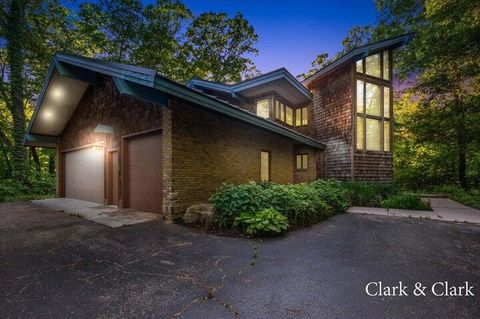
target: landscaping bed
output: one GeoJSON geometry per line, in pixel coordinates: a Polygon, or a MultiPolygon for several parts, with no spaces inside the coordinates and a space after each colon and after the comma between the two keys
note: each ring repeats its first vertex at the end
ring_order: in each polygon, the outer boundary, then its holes
{"type": "MultiPolygon", "coordinates": [[[[318,180],[311,183],[293,184],[285,185],[267,182],[258,183],[254,182],[237,185],[226,184],[217,190],[210,199],[213,206],[210,212],[204,212],[211,215],[213,220],[202,226],[210,231],[221,233],[244,234],[250,237],[264,237],[280,235],[290,230],[315,224],[336,214],[344,213],[352,206],[360,206],[394,208],[418,210],[430,210],[429,204],[421,199],[419,195],[405,193],[400,191],[392,184],[353,182],[341,182],[333,180],[318,180]]],[[[203,216],[203,212],[198,216],[203,216]]]]}

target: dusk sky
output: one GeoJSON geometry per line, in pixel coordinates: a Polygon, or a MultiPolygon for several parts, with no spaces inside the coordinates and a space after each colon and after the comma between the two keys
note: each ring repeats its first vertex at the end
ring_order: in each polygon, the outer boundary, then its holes
{"type": "MultiPolygon", "coordinates": [[[[313,60],[319,53],[327,52],[331,58],[342,48],[341,42],[346,36],[350,28],[356,25],[372,24],[376,19],[376,12],[373,0],[281,0],[243,0],[239,1],[223,0],[182,0],[194,14],[211,11],[216,12],[225,12],[232,16],[238,11],[242,12],[244,16],[254,27],[259,37],[257,45],[260,54],[253,59],[258,69],[264,73],[280,67],[285,67],[295,75],[308,71],[313,60]]],[[[62,0],[66,5],[75,7],[81,0],[62,0]]],[[[145,3],[150,3],[156,0],[141,0],[145,3]]]]}
{"type": "Polygon", "coordinates": [[[207,11],[220,12],[226,12],[233,16],[237,11],[242,12],[247,20],[253,25],[259,37],[257,47],[260,53],[254,60],[258,69],[264,73],[283,66],[295,75],[309,70],[310,64],[319,53],[327,52],[331,58],[342,48],[341,43],[351,26],[369,24],[375,22],[376,12],[373,0],[329,0],[298,0],[294,1],[278,0],[245,0],[241,1],[215,0],[184,0],[185,4],[196,14],[207,11]]]}

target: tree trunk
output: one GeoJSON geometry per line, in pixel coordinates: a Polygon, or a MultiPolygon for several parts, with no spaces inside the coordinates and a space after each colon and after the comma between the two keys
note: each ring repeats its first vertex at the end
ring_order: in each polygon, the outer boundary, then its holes
{"type": "Polygon", "coordinates": [[[30,149],[35,166],[36,171],[39,172],[41,171],[41,167],[38,154],[35,147],[30,147],[30,149]]]}
{"type": "Polygon", "coordinates": [[[25,0],[11,0],[9,14],[7,20],[6,36],[7,42],[7,56],[10,68],[10,83],[11,103],[10,110],[12,114],[13,122],[13,137],[14,141],[13,150],[13,154],[12,177],[23,183],[27,181],[28,165],[27,153],[23,145],[23,141],[25,130],[25,117],[23,104],[24,94],[24,65],[25,61],[23,44],[25,17],[25,0]]]}
{"type": "Polygon", "coordinates": [[[55,172],[55,156],[50,154],[49,156],[48,167],[48,171],[50,175],[53,175],[55,172]]]}

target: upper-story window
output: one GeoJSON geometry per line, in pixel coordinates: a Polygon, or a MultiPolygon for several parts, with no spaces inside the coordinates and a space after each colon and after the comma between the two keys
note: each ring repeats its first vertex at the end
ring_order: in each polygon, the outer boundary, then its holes
{"type": "Polygon", "coordinates": [[[297,108],[295,112],[295,126],[303,126],[308,125],[308,111],[307,107],[303,107],[301,108],[297,108]]]}
{"type": "Polygon", "coordinates": [[[356,86],[356,149],[361,150],[382,151],[391,152],[391,119],[392,115],[391,100],[391,54],[389,50],[376,53],[357,61],[356,66],[357,75],[356,86]]]}
{"type": "Polygon", "coordinates": [[[293,126],[293,120],[294,116],[293,109],[290,107],[285,105],[281,102],[277,100],[275,100],[275,117],[276,119],[285,123],[291,126],[293,126]]]}
{"type": "Polygon", "coordinates": [[[391,89],[387,86],[371,83],[357,79],[356,84],[356,111],[357,115],[356,126],[356,143],[357,149],[362,150],[384,151],[387,152],[391,151],[390,139],[391,135],[391,128],[390,124],[391,114],[391,89]]]}
{"type": "Polygon", "coordinates": [[[373,77],[380,78],[387,80],[390,80],[390,55],[389,51],[384,51],[369,56],[356,62],[356,71],[359,73],[365,74],[373,77]]]}
{"type": "Polygon", "coordinates": [[[257,116],[268,119],[269,117],[270,119],[270,99],[266,98],[265,99],[261,99],[256,101],[256,112],[257,116]]]}

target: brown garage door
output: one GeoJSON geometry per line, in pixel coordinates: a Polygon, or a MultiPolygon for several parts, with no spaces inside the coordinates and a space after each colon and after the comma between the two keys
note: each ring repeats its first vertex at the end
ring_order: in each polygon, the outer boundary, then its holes
{"type": "Polygon", "coordinates": [[[103,149],[99,150],[92,147],[82,149],[65,153],[65,197],[89,201],[103,204],[104,200],[104,154],[103,149]]]}
{"type": "Polygon", "coordinates": [[[163,194],[162,177],[162,136],[160,132],[154,132],[131,137],[126,140],[126,182],[128,200],[127,203],[128,207],[146,211],[162,213],[162,198],[163,194]]]}

